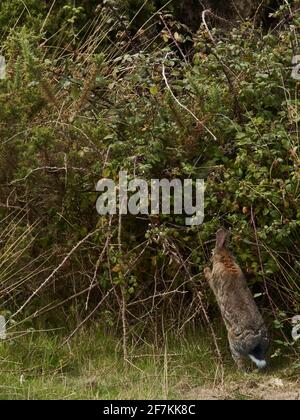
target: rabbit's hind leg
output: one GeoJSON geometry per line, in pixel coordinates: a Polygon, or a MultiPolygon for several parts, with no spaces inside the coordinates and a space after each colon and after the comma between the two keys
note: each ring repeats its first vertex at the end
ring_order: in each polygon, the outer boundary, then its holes
{"type": "Polygon", "coordinates": [[[236,357],[234,356],[233,358],[239,370],[243,372],[248,373],[250,369],[246,362],[245,358],[242,356],[236,357]]]}
{"type": "Polygon", "coordinates": [[[246,362],[246,358],[238,353],[231,347],[231,352],[233,359],[235,362],[239,370],[245,372],[249,372],[249,367],[246,362]]]}

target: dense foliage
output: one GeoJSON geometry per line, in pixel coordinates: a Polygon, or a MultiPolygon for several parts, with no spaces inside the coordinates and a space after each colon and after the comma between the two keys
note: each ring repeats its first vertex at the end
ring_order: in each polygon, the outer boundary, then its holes
{"type": "Polygon", "coordinates": [[[174,2],[157,13],[166,2],[153,1],[142,7],[142,1],[64,2],[42,2],[1,1],[0,10],[1,53],[7,61],[7,78],[0,81],[0,291],[2,312],[17,314],[14,318],[20,321],[27,317],[51,317],[51,322],[77,318],[81,321],[94,315],[109,325],[137,328],[142,331],[154,325],[158,329],[169,326],[180,331],[195,321],[207,322],[215,313],[215,305],[203,276],[203,269],[208,263],[215,231],[221,225],[232,228],[232,245],[262,309],[271,315],[279,329],[300,310],[299,264],[300,186],[299,157],[299,82],[292,78],[292,58],[298,51],[300,17],[292,2],[286,2],[276,13],[270,30],[251,20],[224,25],[208,14],[194,31],[179,20],[182,12],[174,2]],[[95,208],[95,185],[100,178],[107,177],[117,180],[120,169],[147,180],[154,178],[204,178],[206,182],[205,220],[202,226],[187,228],[182,216],[98,217],[95,208]]]}

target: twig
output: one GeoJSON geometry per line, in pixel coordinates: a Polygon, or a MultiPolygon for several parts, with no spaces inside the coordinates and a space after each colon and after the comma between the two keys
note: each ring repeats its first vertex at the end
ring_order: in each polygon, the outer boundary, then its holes
{"type": "Polygon", "coordinates": [[[65,264],[67,261],[78,248],[85,242],[90,238],[97,233],[101,231],[101,229],[99,228],[85,236],[82,240],[77,243],[65,257],[62,262],[58,265],[46,279],[32,294],[18,310],[13,314],[11,318],[13,318],[19,314],[27,305],[39,292],[56,274],[65,264]]]}
{"type": "MultiPolygon", "coordinates": [[[[224,73],[227,79],[230,88],[233,95],[235,112],[237,115],[240,120],[241,109],[239,104],[237,90],[236,90],[234,81],[232,78],[232,74],[235,76],[231,69],[226,65],[216,52],[211,53],[214,55],[222,67],[224,73]]],[[[202,21],[205,28],[212,42],[215,47],[217,46],[217,43],[212,34],[210,30],[206,21],[206,14],[208,14],[213,15],[213,14],[210,9],[209,9],[202,11],[202,21]]]]}
{"type": "Polygon", "coordinates": [[[259,260],[263,277],[265,291],[266,293],[270,304],[274,315],[275,315],[275,312],[273,302],[269,293],[264,272],[264,270],[261,253],[260,249],[259,244],[256,226],[254,213],[252,204],[251,206],[251,222],[254,230],[255,238],[257,249],[259,260]]]}
{"type": "MultiPolygon", "coordinates": [[[[34,173],[38,171],[48,170],[49,171],[54,172],[52,173],[63,171],[64,171],[67,173],[66,161],[64,167],[54,167],[48,166],[40,167],[30,170],[25,177],[11,181],[9,185],[12,185],[26,180],[34,173]]],[[[86,171],[84,168],[71,167],[71,169],[83,172],[86,171]]]]}
{"type": "Polygon", "coordinates": [[[207,24],[206,19],[206,14],[212,14],[211,10],[209,9],[202,11],[202,21],[209,36],[213,44],[216,45],[216,42],[207,24]]]}
{"type": "MultiPolygon", "coordinates": [[[[197,122],[199,124],[213,137],[214,141],[217,141],[217,138],[207,126],[200,120],[199,119],[194,113],[179,101],[173,92],[169,84],[168,80],[166,76],[165,67],[164,63],[163,62],[162,69],[162,73],[165,84],[168,90],[173,98],[177,104],[192,116],[197,122]]],[[[169,54],[169,53],[165,56],[165,60],[166,60],[169,54]]]]}
{"type": "MultiPolygon", "coordinates": [[[[202,297],[201,299],[201,294],[192,283],[192,288],[199,302],[200,307],[204,316],[205,320],[211,331],[217,354],[221,364],[222,364],[222,358],[220,350],[218,344],[216,335],[213,327],[211,322],[210,321],[206,310],[203,304],[202,297]]],[[[175,244],[173,244],[173,248],[176,250],[177,256],[189,279],[193,278],[187,265],[180,253],[175,244]]]]}
{"type": "MultiPolygon", "coordinates": [[[[121,294],[121,314],[122,322],[123,338],[122,343],[123,351],[123,355],[124,361],[128,362],[127,341],[127,329],[126,308],[126,300],[124,290],[125,286],[124,284],[120,284],[121,294]]],[[[121,202],[120,205],[119,214],[118,235],[118,247],[121,258],[122,252],[122,245],[121,241],[122,233],[122,212],[121,210],[123,206],[123,202],[121,202]]]]}
{"type": "Polygon", "coordinates": [[[62,345],[64,345],[68,343],[69,341],[76,333],[91,317],[99,308],[105,300],[114,289],[117,286],[113,286],[105,295],[92,311],[90,313],[75,329],[64,341],[62,345]]]}
{"type": "Polygon", "coordinates": [[[184,54],[176,39],[175,38],[167,25],[162,15],[160,15],[160,18],[167,31],[169,35],[172,39],[180,53],[185,63],[185,64],[189,64],[188,63],[184,54]]]}
{"type": "Polygon", "coordinates": [[[95,268],[93,278],[90,284],[89,290],[87,295],[85,307],[86,311],[88,308],[88,304],[90,296],[90,293],[94,286],[95,286],[97,274],[101,263],[103,259],[107,247],[108,247],[111,237],[110,228],[111,230],[112,219],[113,217],[111,216],[109,220],[109,224],[108,229],[109,227],[109,233],[106,239],[106,241],[98,259],[95,268]]]}
{"type": "MultiPolygon", "coordinates": [[[[155,298],[162,297],[170,295],[177,293],[178,294],[185,294],[189,292],[187,291],[180,291],[179,288],[178,289],[171,291],[164,292],[160,293],[157,293],[152,296],[146,297],[148,298],[141,299],[137,301],[132,302],[127,305],[128,307],[132,306],[145,302],[149,300],[153,300],[153,302],[155,298]]],[[[180,287],[182,287],[181,285],[180,287]]]]}

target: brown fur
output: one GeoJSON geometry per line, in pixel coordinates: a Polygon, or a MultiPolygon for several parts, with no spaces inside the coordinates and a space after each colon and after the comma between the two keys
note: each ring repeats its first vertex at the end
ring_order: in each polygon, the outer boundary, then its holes
{"type": "Polygon", "coordinates": [[[224,321],[227,329],[229,342],[232,354],[239,367],[242,367],[242,358],[253,352],[258,353],[261,360],[264,359],[268,344],[267,330],[265,324],[248,287],[243,273],[232,254],[227,247],[229,236],[228,232],[222,229],[217,232],[216,239],[216,246],[214,250],[212,259],[213,269],[206,268],[204,273],[216,297],[224,321]]]}

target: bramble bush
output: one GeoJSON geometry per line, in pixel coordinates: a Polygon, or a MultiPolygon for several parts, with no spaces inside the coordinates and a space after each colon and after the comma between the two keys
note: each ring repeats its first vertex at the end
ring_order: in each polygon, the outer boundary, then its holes
{"type": "MultiPolygon", "coordinates": [[[[0,81],[0,209],[1,221],[0,252],[0,278],[1,310],[10,312],[18,322],[31,322],[35,318],[60,323],[87,320],[93,315],[108,325],[123,329],[123,334],[159,332],[162,327],[182,332],[188,326],[204,323],[215,316],[214,301],[203,277],[203,269],[208,263],[215,231],[222,225],[232,229],[232,247],[243,267],[259,305],[284,330],[291,316],[300,312],[299,285],[299,113],[299,83],[291,77],[292,57],[296,54],[300,19],[298,15],[267,32],[249,19],[227,31],[202,24],[196,33],[191,33],[169,13],[163,16],[163,28],[159,17],[154,31],[152,21],[141,31],[124,32],[128,17],[103,9],[96,21],[80,30],[80,19],[86,19],[85,10],[64,8],[60,13],[71,13],[60,35],[55,34],[55,20],[52,16],[45,22],[45,6],[27,3],[32,15],[25,24],[2,32],[4,39],[1,49],[7,60],[7,79],[0,81]],[[130,177],[153,178],[204,178],[206,183],[204,225],[186,228],[183,216],[98,217],[95,207],[95,185],[100,178],[109,177],[117,181],[119,170],[127,170],[130,177]]],[[[6,2],[2,2],[1,18],[9,22],[10,11],[6,2]]],[[[277,12],[279,19],[287,13],[286,5],[277,12]]]]}

